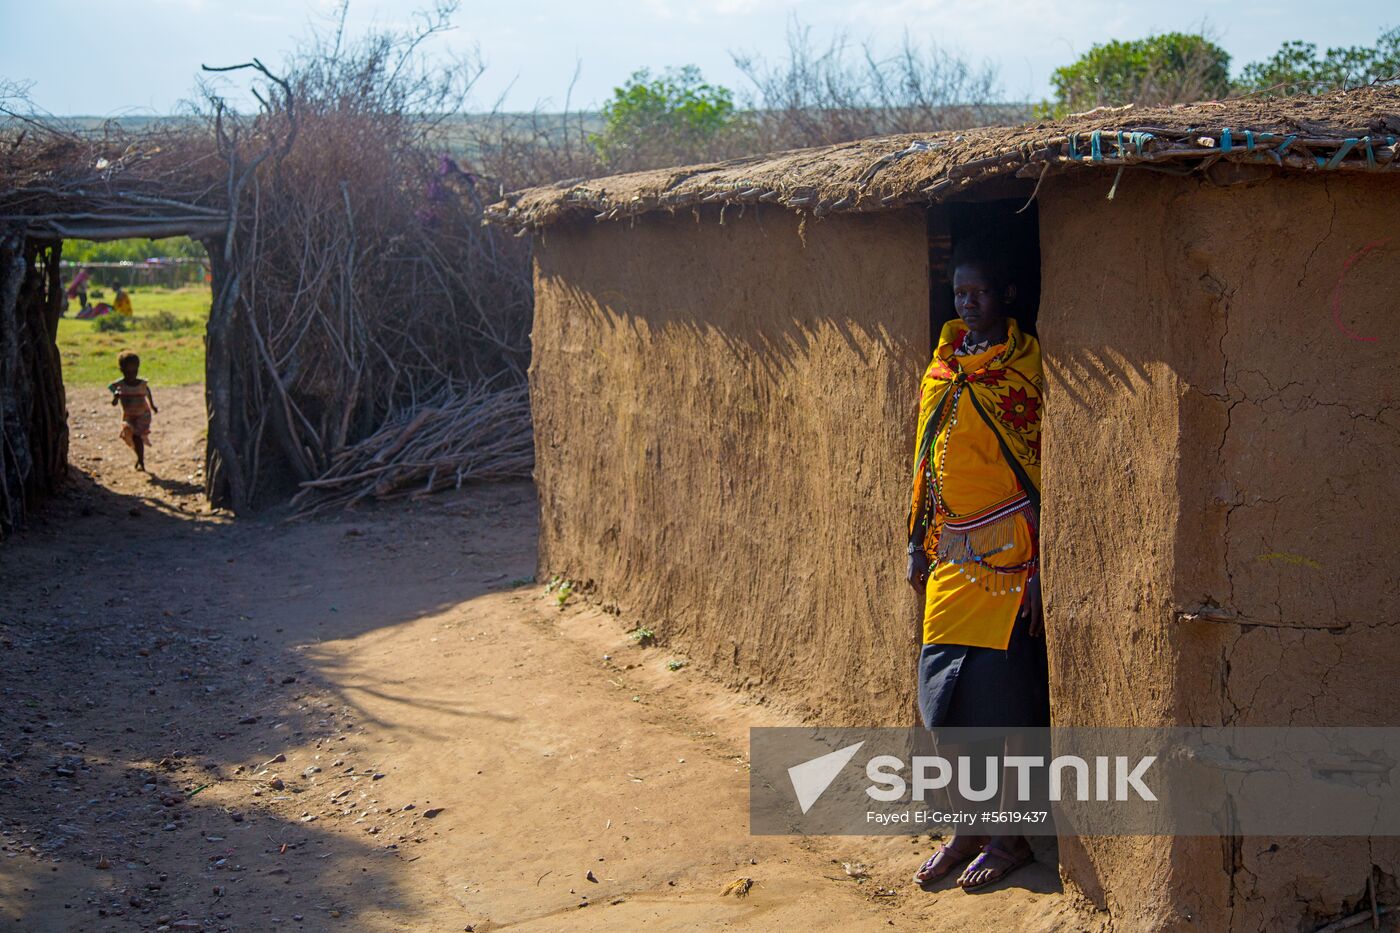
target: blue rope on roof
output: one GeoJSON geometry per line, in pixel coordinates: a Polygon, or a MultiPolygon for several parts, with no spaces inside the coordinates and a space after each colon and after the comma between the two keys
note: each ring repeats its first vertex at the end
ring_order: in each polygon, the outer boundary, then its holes
{"type": "MultiPolygon", "coordinates": [[[[1128,158],[1130,145],[1137,155],[1142,155],[1146,144],[1155,138],[1154,133],[1138,131],[1114,131],[1092,130],[1090,134],[1089,154],[1082,154],[1080,132],[1067,133],[1068,157],[1075,161],[1102,162],[1106,160],[1103,143],[1104,132],[1112,133],[1110,144],[1114,147],[1108,156],[1118,159],[1128,158]]],[[[1336,170],[1358,145],[1362,147],[1368,168],[1375,169],[1378,165],[1375,149],[1379,142],[1392,149],[1396,147],[1398,136],[1344,138],[1331,156],[1314,156],[1318,168],[1325,170],[1336,170]]],[[[1257,160],[1271,160],[1281,166],[1284,156],[1298,139],[1298,134],[1279,135],[1267,132],[1256,132],[1244,129],[1243,149],[1257,160]]],[[[1222,155],[1231,153],[1240,147],[1235,138],[1233,128],[1225,127],[1220,130],[1219,151],[1222,155]]]]}
{"type": "Polygon", "coordinates": [[[1318,166],[1326,170],[1335,170],[1344,158],[1361,140],[1358,138],[1347,138],[1329,160],[1325,157],[1320,156],[1316,158],[1318,166]]]}
{"type": "Polygon", "coordinates": [[[1146,143],[1155,138],[1152,133],[1135,131],[1129,134],[1129,139],[1133,145],[1137,153],[1141,155],[1146,143]]]}

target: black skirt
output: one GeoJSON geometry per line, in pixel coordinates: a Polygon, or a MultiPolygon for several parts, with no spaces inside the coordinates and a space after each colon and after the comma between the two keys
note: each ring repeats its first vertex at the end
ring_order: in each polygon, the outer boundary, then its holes
{"type": "Polygon", "coordinates": [[[1045,638],[1029,635],[1029,620],[1018,614],[1007,649],[938,644],[923,645],[920,657],[918,692],[920,710],[926,728],[1028,728],[1049,726],[1048,669],[1045,638]]]}

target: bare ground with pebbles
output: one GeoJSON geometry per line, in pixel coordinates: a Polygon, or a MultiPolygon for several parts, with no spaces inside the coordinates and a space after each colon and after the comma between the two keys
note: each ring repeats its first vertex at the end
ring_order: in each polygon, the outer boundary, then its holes
{"type": "Polygon", "coordinates": [[[573,598],[562,608],[534,582],[534,493],[528,484],[494,486],[312,522],[286,523],[273,516],[235,520],[205,510],[200,493],[202,397],[198,386],[160,391],[149,477],[133,471],[100,389],[71,393],[75,482],[0,552],[0,930],[559,930],[1096,928],[1099,919],[1072,910],[1052,867],[1037,865],[1010,887],[974,896],[950,889],[921,893],[906,880],[931,846],[927,838],[803,840],[747,834],[746,728],[786,722],[781,713],[716,686],[672,648],[641,648],[625,634],[640,621],[573,598]],[[740,877],[753,880],[747,897],[720,893],[740,877]]]}

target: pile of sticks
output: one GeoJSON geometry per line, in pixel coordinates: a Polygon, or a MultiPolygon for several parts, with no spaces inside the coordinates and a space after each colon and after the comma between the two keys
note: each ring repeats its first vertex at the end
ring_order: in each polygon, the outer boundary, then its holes
{"type": "Polygon", "coordinates": [[[323,475],[303,483],[291,503],[300,515],[353,506],[363,501],[425,496],[471,482],[529,478],[533,464],[533,447],[527,386],[520,384],[498,389],[488,382],[466,387],[447,385],[431,397],[385,421],[376,432],[338,452],[323,475]]]}
{"type": "MultiPolygon", "coordinates": [[[[415,43],[380,37],[363,46],[305,50],[282,78],[255,61],[219,70],[252,72],[262,108],[256,115],[234,115],[220,100],[213,103],[220,158],[227,167],[234,215],[227,235],[210,249],[216,290],[211,311],[206,385],[210,404],[210,455],[205,480],[211,502],[238,510],[277,498],[289,483],[328,494],[304,496],[302,504],[336,499],[348,478],[369,468],[375,477],[366,495],[383,497],[423,461],[430,486],[449,473],[454,484],[480,471],[455,459],[473,429],[441,425],[430,441],[420,438],[390,463],[368,463],[402,424],[395,417],[437,397],[444,385],[523,387],[529,355],[530,310],[529,245],[481,224],[483,178],[442,152],[423,114],[450,113],[457,106],[450,87],[412,65],[415,43]]],[[[435,399],[443,411],[483,402],[468,392],[435,399]]],[[[522,417],[514,441],[521,451],[529,448],[528,422],[522,417]]]]}

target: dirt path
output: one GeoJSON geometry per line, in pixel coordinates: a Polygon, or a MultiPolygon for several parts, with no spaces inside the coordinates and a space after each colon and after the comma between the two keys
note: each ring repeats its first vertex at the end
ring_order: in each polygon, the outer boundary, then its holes
{"type": "Polygon", "coordinates": [[[73,459],[81,474],[70,490],[0,552],[0,930],[677,930],[1067,929],[1099,922],[1070,908],[1052,868],[1038,865],[1017,886],[974,896],[955,890],[920,893],[906,879],[929,846],[927,838],[804,840],[747,835],[746,728],[785,719],[716,686],[692,666],[669,670],[670,649],[637,647],[625,634],[634,622],[573,599],[563,609],[534,582],[534,492],[528,484],[496,486],[302,524],[230,519],[205,511],[200,494],[202,391],[188,387],[161,392],[150,476],[134,473],[100,389],[72,392],[73,459]],[[722,887],[743,876],[756,882],[746,897],[720,895],[722,887]],[[841,864],[862,865],[869,877],[852,878],[841,864]]]}

